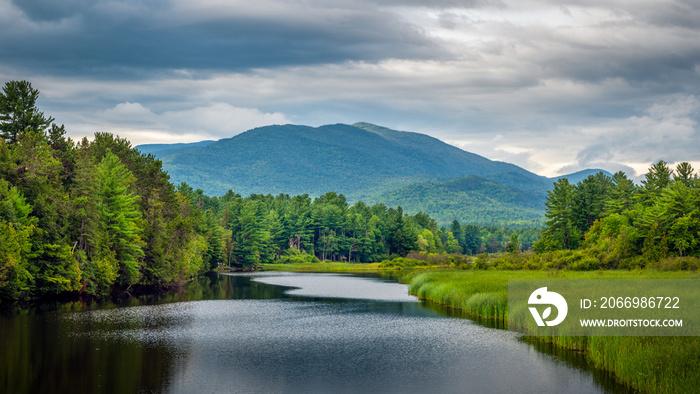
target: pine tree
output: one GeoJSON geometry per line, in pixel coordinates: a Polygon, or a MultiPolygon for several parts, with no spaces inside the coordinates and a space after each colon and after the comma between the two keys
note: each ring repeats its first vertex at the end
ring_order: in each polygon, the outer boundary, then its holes
{"type": "Polygon", "coordinates": [[[665,161],[661,160],[651,166],[646,174],[644,179],[641,181],[642,185],[637,196],[639,201],[646,205],[652,204],[652,200],[659,196],[663,190],[671,183],[673,172],[665,161]]]}
{"type": "Polygon", "coordinates": [[[630,210],[633,206],[633,197],[635,189],[635,186],[632,180],[628,179],[625,173],[620,170],[613,175],[612,179],[613,185],[610,190],[609,198],[606,204],[606,210],[605,214],[606,216],[614,213],[621,214],[622,212],[630,210]]]}
{"type": "Polygon", "coordinates": [[[108,148],[106,154],[97,168],[98,196],[98,208],[100,216],[101,233],[106,237],[103,241],[113,253],[115,258],[119,265],[119,274],[118,281],[123,285],[130,285],[138,282],[141,260],[144,256],[140,235],[142,230],[141,215],[137,205],[139,198],[131,189],[135,179],[132,174],[108,148]]]}
{"type": "Polygon", "coordinates": [[[25,81],[9,81],[4,85],[2,94],[0,92],[0,136],[5,139],[8,143],[13,144],[17,143],[19,135],[23,133],[29,128],[42,133],[51,123],[54,119],[50,117],[45,117],[43,113],[39,111],[35,105],[39,95],[39,90],[32,88],[31,82],[25,81]]]}
{"type": "Polygon", "coordinates": [[[478,227],[473,225],[464,225],[464,232],[465,244],[466,248],[463,252],[474,255],[480,253],[482,241],[480,237],[480,232],[478,227]]]}
{"type": "Polygon", "coordinates": [[[238,263],[246,267],[251,267],[261,263],[270,263],[273,259],[272,246],[270,242],[270,235],[266,228],[265,217],[263,213],[264,207],[260,201],[252,200],[242,202],[238,216],[234,219],[231,229],[233,232],[234,248],[232,253],[238,263]]]}
{"type": "Polygon", "coordinates": [[[695,171],[691,164],[687,162],[681,162],[676,167],[676,171],[674,177],[674,181],[680,181],[687,185],[690,185],[691,181],[696,180],[698,176],[693,172],[695,171]]]}
{"type": "Polygon", "coordinates": [[[613,186],[611,178],[600,172],[595,175],[590,175],[575,186],[571,196],[572,204],[572,216],[573,222],[580,234],[585,234],[593,224],[595,220],[602,218],[605,214],[607,209],[606,204],[610,190],[613,186]]]}
{"type": "Polygon", "coordinates": [[[547,228],[542,235],[541,239],[535,244],[535,250],[540,251],[564,249],[571,249],[577,246],[577,236],[575,228],[573,224],[572,197],[574,186],[570,184],[566,178],[560,178],[554,185],[554,189],[548,192],[548,197],[545,204],[547,209],[545,215],[548,220],[545,223],[547,228]]]}
{"type": "Polygon", "coordinates": [[[74,181],[71,191],[72,213],[74,222],[71,239],[74,243],[75,256],[83,273],[82,278],[86,285],[86,291],[90,294],[99,294],[107,292],[116,279],[118,267],[114,252],[110,251],[108,245],[103,241],[107,239],[106,228],[100,224],[101,216],[98,206],[99,197],[98,196],[99,188],[96,162],[89,151],[89,142],[84,138],[76,153],[76,163],[74,181]]]}

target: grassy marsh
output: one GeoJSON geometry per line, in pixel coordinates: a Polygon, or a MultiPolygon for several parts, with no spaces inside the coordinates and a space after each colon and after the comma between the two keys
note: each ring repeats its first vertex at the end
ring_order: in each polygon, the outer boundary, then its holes
{"type": "MultiPolygon", "coordinates": [[[[700,337],[568,337],[561,336],[536,339],[552,343],[556,346],[584,352],[589,362],[595,367],[613,372],[621,382],[636,390],[651,392],[695,392],[700,385],[700,337]]],[[[663,279],[696,279],[700,277],[698,272],[679,271],[665,272],[647,270],[627,271],[589,271],[585,272],[563,271],[536,271],[452,270],[420,272],[409,275],[406,279],[409,284],[409,292],[419,297],[461,311],[472,317],[498,320],[507,324],[508,279],[663,279]]]]}

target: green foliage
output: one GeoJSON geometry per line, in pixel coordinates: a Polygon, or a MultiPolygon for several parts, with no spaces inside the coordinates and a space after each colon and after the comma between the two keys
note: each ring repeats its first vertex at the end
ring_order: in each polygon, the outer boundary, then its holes
{"type": "Polygon", "coordinates": [[[34,227],[23,228],[23,227],[16,228],[14,223],[3,221],[0,221],[0,299],[16,299],[21,297],[25,293],[29,291],[33,278],[29,271],[29,265],[27,257],[31,249],[30,238],[34,227]]]}
{"type": "Polygon", "coordinates": [[[421,259],[415,259],[399,257],[391,260],[385,260],[379,263],[379,268],[405,268],[423,266],[427,266],[431,265],[429,261],[421,259]]]}
{"type": "Polygon", "coordinates": [[[76,260],[72,255],[70,246],[65,244],[43,244],[38,247],[39,258],[33,261],[32,271],[35,281],[34,292],[43,295],[54,295],[66,292],[78,291],[81,287],[80,280],[82,274],[76,260]]]}
{"type": "Polygon", "coordinates": [[[362,200],[371,204],[382,203],[392,206],[402,206],[407,213],[425,212],[444,225],[455,219],[477,225],[520,226],[538,226],[542,224],[543,203],[548,185],[547,179],[507,163],[495,162],[456,148],[427,135],[397,131],[365,123],[351,125],[335,124],[316,128],[293,125],[269,126],[251,130],[229,139],[192,144],[175,144],[168,146],[139,146],[145,152],[151,152],[163,161],[165,167],[176,182],[186,182],[217,196],[231,189],[244,196],[253,193],[279,193],[321,195],[330,189],[342,194],[350,201],[362,200]]]}
{"type": "Polygon", "coordinates": [[[575,186],[571,194],[571,220],[578,234],[584,234],[595,221],[605,216],[606,212],[606,204],[610,199],[610,191],[613,185],[612,179],[601,172],[584,179],[575,186]]]}
{"type": "Polygon", "coordinates": [[[407,211],[416,212],[425,212],[440,223],[448,223],[456,218],[460,221],[478,225],[521,226],[538,226],[542,224],[544,186],[536,191],[526,191],[478,176],[470,175],[446,181],[432,181],[415,183],[383,194],[378,199],[387,204],[403,206],[407,211]]]}
{"type": "Polygon", "coordinates": [[[28,129],[40,132],[43,132],[51,123],[55,119],[44,117],[42,112],[38,111],[35,105],[39,95],[39,90],[32,88],[31,82],[25,81],[10,81],[5,84],[0,95],[0,136],[10,144],[14,144],[18,141],[18,137],[28,129]]]}
{"type": "Polygon", "coordinates": [[[242,201],[238,207],[237,214],[233,218],[229,225],[233,233],[233,249],[232,253],[239,264],[249,267],[263,263],[270,263],[273,259],[273,254],[270,234],[267,229],[267,225],[264,214],[265,210],[263,203],[257,200],[250,200],[246,201],[242,201]]]}
{"type": "Polygon", "coordinates": [[[641,182],[643,186],[639,189],[638,200],[647,205],[652,204],[652,200],[656,198],[661,192],[664,189],[671,183],[673,172],[665,161],[661,160],[651,166],[645,177],[641,182]]]}
{"type": "Polygon", "coordinates": [[[541,239],[535,246],[535,251],[544,251],[562,249],[570,249],[576,247],[578,238],[578,234],[577,229],[574,224],[574,212],[572,198],[574,186],[570,184],[566,178],[562,178],[555,182],[553,190],[548,192],[548,198],[546,204],[547,210],[545,215],[548,220],[546,222],[546,229],[542,235],[541,239]]]}
{"type": "Polygon", "coordinates": [[[500,227],[478,227],[453,221],[449,231],[426,214],[406,215],[401,207],[390,208],[382,204],[368,206],[361,201],[349,205],[344,195],[330,192],[312,200],[308,195],[290,197],[286,195],[252,195],[244,198],[232,192],[220,197],[208,197],[200,190],[193,190],[186,182],[177,187],[206,217],[206,232],[209,236],[209,256],[212,252],[221,259],[218,264],[247,268],[272,262],[299,263],[311,262],[311,256],[320,261],[357,262],[365,263],[388,260],[414,252],[423,252],[433,255],[453,256],[480,251],[488,239],[490,249],[495,252],[504,251],[511,234],[516,232],[526,250],[539,236],[540,230],[531,228],[508,229],[500,227]]]}
{"type": "Polygon", "coordinates": [[[77,144],[65,137],[65,127],[50,124],[53,118],[46,117],[34,106],[39,93],[26,81],[6,83],[0,98],[0,182],[0,301],[46,296],[69,292],[96,295],[108,293],[115,284],[128,289],[132,285],[165,286],[188,279],[211,266],[210,260],[217,264],[223,261],[223,238],[229,233],[215,220],[205,221],[201,211],[186,197],[177,193],[159,161],[132,148],[129,142],[106,133],[97,133],[92,143],[85,139],[77,144]]]}
{"type": "Polygon", "coordinates": [[[592,175],[575,185],[560,180],[549,195],[546,214],[549,219],[541,240],[535,246],[535,250],[541,252],[565,249],[575,249],[578,245],[599,260],[601,268],[636,268],[648,266],[668,257],[700,256],[700,182],[691,165],[685,162],[677,165],[675,172],[662,160],[651,166],[640,187],[634,186],[624,173],[618,172],[611,179],[602,174],[592,175]]]}
{"type": "Polygon", "coordinates": [[[521,244],[518,237],[517,233],[513,233],[510,238],[509,242],[506,246],[506,251],[510,253],[519,253],[521,250],[521,244]]]}
{"type": "Polygon", "coordinates": [[[322,263],[316,256],[299,251],[293,248],[290,248],[279,258],[278,263],[287,264],[293,264],[316,263],[322,263]]]}
{"type": "Polygon", "coordinates": [[[119,269],[118,282],[123,285],[130,285],[135,283],[139,280],[140,262],[144,256],[140,234],[143,226],[141,222],[141,213],[138,209],[137,202],[139,198],[131,189],[135,179],[131,172],[121,163],[120,159],[108,149],[105,156],[97,167],[97,209],[100,215],[100,223],[101,227],[98,231],[105,236],[99,241],[112,252],[119,263],[119,269]]]}
{"type": "Polygon", "coordinates": [[[242,195],[257,193],[279,193],[321,195],[328,190],[335,190],[353,200],[378,201],[377,197],[384,192],[419,181],[438,178],[454,178],[466,175],[491,176],[501,184],[523,184],[541,191],[547,187],[542,178],[510,164],[495,162],[474,154],[466,152],[426,135],[393,130],[365,123],[358,123],[353,125],[338,124],[322,126],[317,128],[295,125],[280,125],[257,128],[230,138],[199,146],[194,145],[163,147],[143,147],[162,160],[174,181],[196,185],[209,194],[221,195],[231,188],[242,195]],[[509,174],[516,174],[512,180],[509,174]]]}

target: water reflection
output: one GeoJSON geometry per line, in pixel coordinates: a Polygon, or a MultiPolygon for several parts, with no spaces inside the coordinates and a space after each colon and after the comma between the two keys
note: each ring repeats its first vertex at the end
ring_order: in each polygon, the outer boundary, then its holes
{"type": "Polygon", "coordinates": [[[362,299],[367,300],[401,302],[418,302],[417,297],[408,294],[408,285],[383,281],[373,278],[361,277],[345,274],[328,274],[320,273],[316,274],[292,273],[271,273],[267,275],[262,274],[252,275],[252,281],[290,288],[283,294],[294,296],[302,296],[320,298],[362,299]]]}
{"type": "MultiPolygon", "coordinates": [[[[109,303],[78,303],[56,306],[53,311],[34,310],[4,315],[0,320],[0,391],[11,393],[95,392],[116,393],[138,392],[169,393],[214,392],[539,392],[588,392],[619,391],[619,387],[587,371],[587,366],[560,354],[553,358],[550,348],[539,351],[510,332],[488,328],[469,320],[444,318],[449,311],[417,302],[391,301],[397,288],[386,287],[383,301],[326,297],[329,284],[361,279],[342,275],[288,274],[213,276],[194,284],[181,293],[116,300],[109,303]],[[305,296],[295,293],[294,288],[306,288],[305,296]],[[270,285],[272,281],[289,286],[270,285]]],[[[383,282],[375,278],[365,282],[378,284],[383,282]]]]}

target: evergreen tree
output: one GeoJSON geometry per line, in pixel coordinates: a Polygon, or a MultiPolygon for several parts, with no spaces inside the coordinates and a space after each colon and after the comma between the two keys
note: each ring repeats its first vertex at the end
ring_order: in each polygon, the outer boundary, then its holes
{"type": "Polygon", "coordinates": [[[478,227],[473,225],[465,225],[463,233],[464,233],[465,245],[464,253],[475,255],[481,252],[482,242],[480,235],[480,231],[478,227]]]}
{"type": "Polygon", "coordinates": [[[97,204],[100,215],[100,232],[104,237],[102,241],[114,255],[119,265],[118,275],[118,282],[125,286],[137,283],[140,274],[141,262],[144,255],[141,238],[142,226],[141,213],[138,208],[139,197],[133,193],[131,189],[135,179],[132,173],[121,162],[108,148],[106,154],[97,168],[98,196],[97,204]]]}
{"type": "Polygon", "coordinates": [[[98,207],[99,197],[97,166],[94,159],[89,151],[89,142],[84,138],[75,154],[76,160],[74,181],[71,193],[73,223],[70,240],[74,240],[75,256],[83,273],[82,279],[86,286],[87,293],[95,295],[107,292],[117,278],[118,264],[115,255],[103,241],[107,239],[106,226],[101,224],[102,215],[98,207]]]}
{"type": "Polygon", "coordinates": [[[30,270],[28,257],[31,251],[31,237],[35,230],[36,219],[29,216],[33,208],[26,201],[16,187],[10,187],[9,183],[0,178],[0,301],[4,298],[15,299],[30,291],[33,280],[30,270]]]}
{"type": "Polygon", "coordinates": [[[572,198],[574,187],[570,184],[566,178],[560,178],[554,185],[554,189],[548,192],[548,197],[546,203],[546,211],[545,215],[547,219],[546,224],[547,228],[543,234],[541,239],[535,245],[535,251],[541,251],[563,249],[571,249],[576,247],[578,236],[573,221],[572,198]]]}
{"type": "Polygon", "coordinates": [[[642,185],[638,194],[638,200],[646,205],[652,204],[652,200],[660,195],[663,189],[670,185],[672,178],[673,172],[665,161],[661,160],[651,166],[646,174],[644,179],[641,181],[642,185]]]}
{"type": "Polygon", "coordinates": [[[467,246],[465,242],[465,238],[464,234],[463,229],[459,222],[455,219],[451,224],[450,229],[454,237],[458,242],[461,251],[467,250],[467,246]]]}
{"type": "Polygon", "coordinates": [[[606,204],[610,190],[613,186],[612,179],[600,172],[595,175],[591,175],[586,178],[577,184],[573,190],[571,198],[571,202],[572,219],[578,233],[582,234],[586,233],[593,224],[595,220],[602,218],[606,213],[606,204]]]}
{"type": "Polygon", "coordinates": [[[233,240],[233,255],[238,264],[247,267],[251,267],[261,263],[268,263],[272,261],[273,257],[272,248],[270,242],[270,234],[267,232],[266,227],[263,204],[259,201],[252,200],[241,202],[238,217],[234,218],[231,229],[233,240]]]}
{"type": "Polygon", "coordinates": [[[20,134],[24,132],[28,128],[38,132],[43,132],[51,123],[54,119],[50,117],[45,117],[44,114],[37,109],[36,104],[39,94],[39,90],[32,88],[31,82],[25,81],[9,81],[4,86],[0,95],[0,136],[5,139],[8,143],[13,144],[17,142],[20,134]]]}
{"type": "Polygon", "coordinates": [[[693,173],[695,171],[690,163],[686,162],[681,162],[676,167],[676,171],[674,175],[674,181],[680,181],[689,186],[692,181],[697,179],[697,175],[693,173]]]}
{"type": "Polygon", "coordinates": [[[619,214],[629,210],[633,207],[633,197],[635,189],[634,183],[628,178],[624,172],[619,171],[613,175],[612,179],[613,185],[610,190],[608,200],[606,204],[606,212],[603,214],[607,215],[615,213],[619,214]]]}

